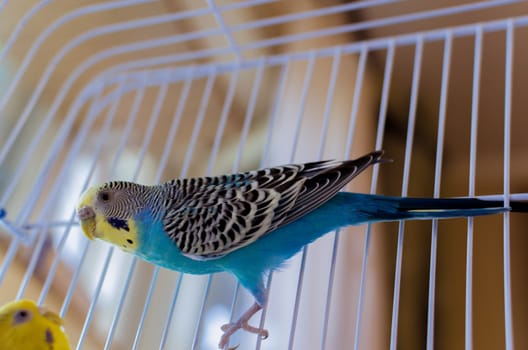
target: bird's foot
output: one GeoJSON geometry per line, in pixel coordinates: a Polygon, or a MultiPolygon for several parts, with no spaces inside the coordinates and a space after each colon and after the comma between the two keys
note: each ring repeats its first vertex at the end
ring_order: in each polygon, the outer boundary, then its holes
{"type": "Polygon", "coordinates": [[[266,330],[251,326],[248,323],[249,319],[262,308],[259,304],[255,303],[235,322],[223,325],[221,328],[224,333],[221,338],[219,345],[219,349],[224,349],[229,342],[230,336],[236,332],[237,330],[242,329],[251,333],[258,334],[262,339],[266,339],[269,335],[269,332],[266,330]]]}

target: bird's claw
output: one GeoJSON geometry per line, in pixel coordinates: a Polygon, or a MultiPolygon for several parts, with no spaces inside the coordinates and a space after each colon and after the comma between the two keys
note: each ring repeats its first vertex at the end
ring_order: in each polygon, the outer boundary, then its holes
{"type": "Polygon", "coordinates": [[[250,326],[247,321],[240,320],[233,323],[229,323],[222,326],[221,325],[221,329],[224,333],[221,338],[219,345],[219,349],[224,349],[229,342],[230,336],[236,332],[237,330],[242,329],[251,333],[258,334],[261,339],[265,339],[269,337],[269,332],[265,329],[261,329],[256,327],[250,326]]]}
{"type": "Polygon", "coordinates": [[[255,302],[236,322],[229,323],[222,326],[221,329],[224,333],[220,339],[219,348],[224,349],[229,343],[230,336],[236,332],[237,330],[242,329],[251,333],[257,334],[262,338],[260,339],[265,339],[269,336],[269,332],[267,330],[254,327],[249,325],[248,322],[251,317],[260,310],[263,309],[261,305],[255,302]]]}

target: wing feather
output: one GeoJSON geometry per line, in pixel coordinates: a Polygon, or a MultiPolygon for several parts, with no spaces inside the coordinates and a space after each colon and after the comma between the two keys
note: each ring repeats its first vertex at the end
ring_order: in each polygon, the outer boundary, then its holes
{"type": "Polygon", "coordinates": [[[371,164],[381,162],[382,151],[376,151],[355,160],[345,161],[323,161],[300,164],[294,164],[229,175],[188,179],[177,179],[164,184],[171,196],[166,202],[169,206],[163,217],[164,229],[172,240],[181,250],[183,254],[198,260],[217,258],[249,244],[275,229],[296,220],[326,202],[351,180],[371,164]]]}

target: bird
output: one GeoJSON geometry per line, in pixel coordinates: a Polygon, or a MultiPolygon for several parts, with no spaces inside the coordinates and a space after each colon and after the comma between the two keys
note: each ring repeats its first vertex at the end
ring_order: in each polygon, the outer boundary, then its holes
{"type": "Polygon", "coordinates": [[[279,166],[219,176],[175,179],[156,185],[145,185],[124,181],[112,181],[88,188],[81,196],[76,209],[84,235],[91,240],[97,238],[108,242],[155,265],[189,274],[206,274],[225,272],[232,273],[256,300],[251,307],[234,322],[222,326],[223,334],[219,343],[219,348],[225,348],[232,334],[241,329],[266,338],[269,331],[249,325],[249,320],[266,304],[268,292],[264,284],[271,272],[283,268],[287,261],[306,246],[327,233],[342,227],[373,222],[403,220],[477,216],[511,211],[526,211],[526,203],[511,201],[509,207],[504,207],[504,202],[467,198],[421,198],[395,197],[339,191],[356,176],[372,165],[392,161],[383,157],[383,151],[378,150],[353,160],[329,160],[279,166]]]}
{"type": "Polygon", "coordinates": [[[63,328],[63,320],[55,313],[41,306],[38,306],[33,300],[23,299],[7,303],[0,308],[0,339],[1,349],[6,350],[19,350],[23,349],[40,350],[71,350],[68,338],[63,328]]]}

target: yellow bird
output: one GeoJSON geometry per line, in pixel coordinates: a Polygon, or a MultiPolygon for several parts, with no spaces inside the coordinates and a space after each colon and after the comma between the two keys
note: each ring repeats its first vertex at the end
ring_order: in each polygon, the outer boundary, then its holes
{"type": "Polygon", "coordinates": [[[35,302],[31,300],[18,300],[6,304],[0,308],[0,349],[5,350],[71,350],[69,341],[63,327],[63,320],[57,314],[46,309],[46,308],[37,306],[35,302]]]}

